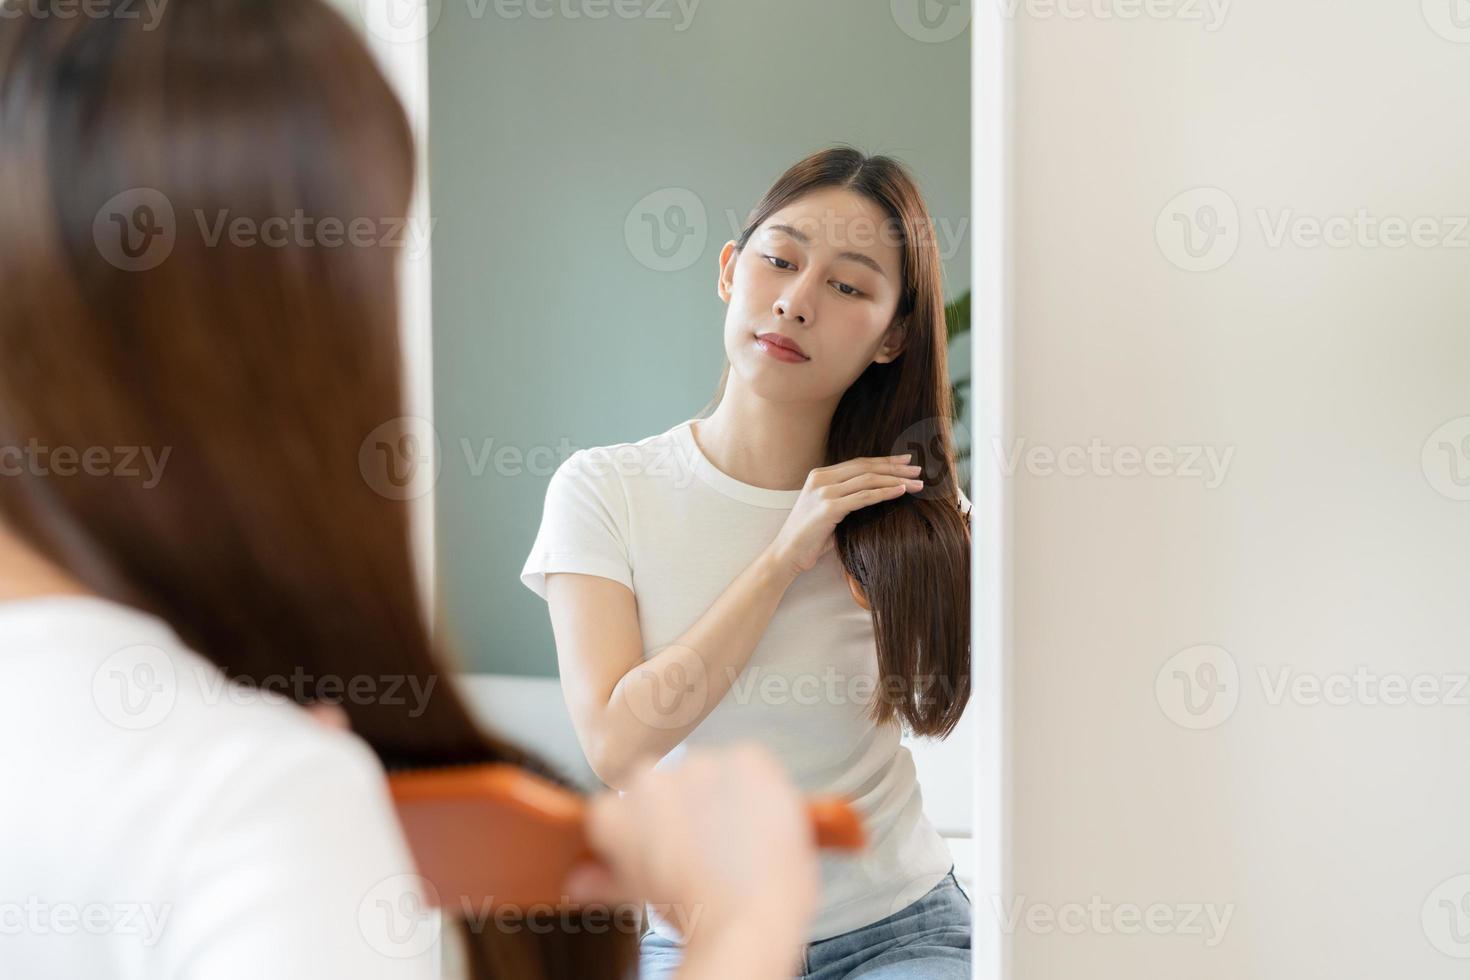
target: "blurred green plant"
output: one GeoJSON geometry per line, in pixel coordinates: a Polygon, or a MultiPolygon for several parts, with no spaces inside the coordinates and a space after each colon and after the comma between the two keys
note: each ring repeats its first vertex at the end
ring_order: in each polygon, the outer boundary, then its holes
{"type": "MultiPolygon", "coordinates": [[[[945,315],[947,334],[947,345],[952,348],[957,338],[970,332],[970,309],[971,293],[967,290],[945,306],[945,315]]],[[[950,371],[952,380],[953,416],[956,420],[962,419],[970,386],[970,366],[967,361],[959,371],[952,361],[950,371]]]]}
{"type": "MultiPolygon", "coordinates": [[[[971,361],[968,357],[958,364],[951,358],[950,363],[951,389],[953,408],[953,419],[962,428],[956,440],[956,463],[961,483],[968,486],[971,451],[968,436],[969,429],[963,422],[971,386],[971,361]]],[[[945,314],[948,347],[952,350],[958,337],[970,334],[971,320],[971,292],[967,290],[946,305],[945,314]]]]}

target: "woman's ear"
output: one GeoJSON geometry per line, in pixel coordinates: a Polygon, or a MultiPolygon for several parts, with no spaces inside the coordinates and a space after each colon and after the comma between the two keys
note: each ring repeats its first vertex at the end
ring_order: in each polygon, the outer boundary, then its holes
{"type": "Polygon", "coordinates": [[[851,594],[857,605],[866,610],[870,610],[871,608],[869,603],[861,588],[855,578],[849,573],[845,573],[851,594]]]}
{"type": "Polygon", "coordinates": [[[733,240],[725,243],[720,254],[720,269],[717,281],[717,294],[722,301],[728,303],[730,299],[733,286],[734,267],[740,251],[733,240]]]}
{"type": "Polygon", "coordinates": [[[873,363],[884,364],[892,362],[902,353],[905,345],[907,329],[907,323],[905,318],[898,318],[893,321],[885,335],[883,344],[873,359],[873,363]]]}

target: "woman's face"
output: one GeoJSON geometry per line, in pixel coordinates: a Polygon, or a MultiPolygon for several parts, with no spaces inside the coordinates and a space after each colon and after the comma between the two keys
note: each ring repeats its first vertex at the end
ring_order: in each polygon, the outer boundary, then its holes
{"type": "Polygon", "coordinates": [[[722,251],[718,294],[728,305],[724,331],[725,348],[733,372],[759,396],[775,401],[837,400],[870,363],[886,363],[897,357],[902,345],[896,331],[890,331],[901,294],[902,245],[897,227],[871,200],[842,188],[824,188],[797,199],[766,218],[741,251],[730,241],[722,251]],[[797,345],[804,356],[787,355],[759,337],[774,334],[797,345]]]}

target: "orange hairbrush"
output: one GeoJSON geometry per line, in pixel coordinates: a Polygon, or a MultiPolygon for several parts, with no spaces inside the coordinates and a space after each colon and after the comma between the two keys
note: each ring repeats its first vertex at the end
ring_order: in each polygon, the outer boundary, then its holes
{"type": "MultiPolygon", "coordinates": [[[[576,864],[597,860],[584,835],[586,804],[582,796],[515,766],[501,763],[389,773],[389,789],[419,872],[438,892],[438,901],[468,902],[479,908],[564,904],[562,885],[576,864]]],[[[834,797],[816,797],[806,805],[818,847],[857,851],[867,839],[859,817],[847,802],[834,797]]]]}

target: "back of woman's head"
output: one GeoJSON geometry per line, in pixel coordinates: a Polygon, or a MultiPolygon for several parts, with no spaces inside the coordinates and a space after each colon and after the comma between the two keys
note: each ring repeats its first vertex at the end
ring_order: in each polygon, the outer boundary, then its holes
{"type": "MultiPolygon", "coordinates": [[[[93,0],[83,16],[61,18],[17,0],[4,0],[0,24],[0,446],[40,448],[56,461],[0,479],[0,522],[91,589],[164,618],[190,646],[236,677],[330,679],[337,697],[354,678],[373,678],[378,696],[344,698],[353,727],[391,767],[505,760],[545,770],[527,755],[479,731],[440,667],[417,597],[406,504],[359,465],[359,450],[371,432],[391,442],[402,407],[395,272],[413,178],[413,145],[404,113],[355,31],[320,0],[170,0],[153,22],[124,0],[93,0]],[[151,459],[162,466],[97,468],[103,459],[151,459]],[[428,702],[386,693],[391,689],[429,691],[428,702]]],[[[523,931],[477,944],[476,958],[516,975],[613,976],[632,953],[629,935],[535,937],[523,931]]],[[[289,693],[310,701],[314,689],[297,684],[289,693]]]]}
{"type": "MultiPolygon", "coordinates": [[[[858,509],[836,526],[836,548],[844,568],[863,592],[873,616],[880,671],[872,712],[878,723],[897,718],[918,735],[949,735],[962,715],[970,693],[970,523],[960,508],[954,444],[941,262],[933,222],[915,181],[903,165],[891,157],[868,155],[840,145],[811,154],[784,172],[758,202],[735,245],[742,250],[766,220],[798,199],[828,187],[854,191],[879,207],[901,247],[902,290],[893,320],[904,347],[893,361],[869,364],[841,396],[831,422],[824,466],[851,459],[913,452],[913,462],[923,467],[924,490],[858,509]]],[[[711,407],[721,399],[731,371],[728,362],[711,407]]]]}

